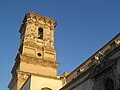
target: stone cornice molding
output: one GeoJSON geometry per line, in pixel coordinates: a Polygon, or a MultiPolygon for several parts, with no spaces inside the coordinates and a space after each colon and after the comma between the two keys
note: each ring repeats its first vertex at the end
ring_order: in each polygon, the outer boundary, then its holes
{"type": "Polygon", "coordinates": [[[59,64],[58,62],[48,61],[50,60],[44,60],[37,58],[24,55],[20,55],[20,62],[24,62],[36,65],[40,65],[45,67],[49,67],[57,69],[57,68],[59,64]]]}
{"type": "Polygon", "coordinates": [[[18,73],[22,75],[23,74],[28,75],[26,76],[31,76],[32,75],[41,77],[48,78],[52,78],[58,80],[60,80],[60,77],[56,76],[57,77],[47,76],[38,74],[27,72],[22,71],[18,71],[18,73]]]}
{"type": "Polygon", "coordinates": [[[51,26],[55,27],[57,24],[57,22],[51,18],[49,18],[45,16],[41,16],[38,14],[31,12],[26,14],[24,19],[23,22],[24,23],[28,23],[31,24],[36,23],[37,27],[38,26],[40,25],[40,21],[41,21],[45,24],[49,26],[51,26]],[[26,21],[27,21],[28,22],[26,22],[26,21]]]}

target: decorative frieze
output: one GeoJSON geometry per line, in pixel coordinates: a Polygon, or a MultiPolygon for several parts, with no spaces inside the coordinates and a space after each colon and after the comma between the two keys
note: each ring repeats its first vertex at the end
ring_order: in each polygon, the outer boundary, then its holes
{"type": "Polygon", "coordinates": [[[57,23],[56,22],[56,21],[50,18],[41,16],[37,14],[33,13],[27,13],[25,17],[26,17],[24,21],[25,22],[30,24],[34,24],[38,26],[39,26],[39,23],[43,23],[49,26],[54,26],[55,27],[57,23]],[[27,18],[27,19],[26,20],[26,18],[27,18]]]}

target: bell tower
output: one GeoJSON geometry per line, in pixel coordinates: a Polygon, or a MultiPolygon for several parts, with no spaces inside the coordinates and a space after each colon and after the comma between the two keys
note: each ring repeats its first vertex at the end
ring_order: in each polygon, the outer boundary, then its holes
{"type": "Polygon", "coordinates": [[[45,17],[38,15],[34,13],[29,13],[27,14],[26,14],[20,29],[21,38],[20,39],[20,46],[19,50],[20,54],[28,56],[32,56],[36,58],[38,58],[45,61],[45,60],[50,61],[51,61],[55,62],[56,60],[56,51],[54,49],[54,28],[56,25],[56,21],[54,21],[54,20],[47,17],[45,17]]]}
{"type": "Polygon", "coordinates": [[[47,17],[41,16],[32,12],[31,13],[27,13],[24,18],[23,22],[19,31],[20,33],[20,42],[19,51],[16,57],[14,66],[11,72],[12,74],[12,78],[8,87],[9,87],[10,90],[20,90],[20,89],[23,85],[30,75],[36,75],[40,77],[53,78],[58,78],[57,73],[57,68],[59,64],[60,63],[56,62],[56,51],[54,48],[54,29],[56,25],[56,21],[52,19],[47,17]]]}

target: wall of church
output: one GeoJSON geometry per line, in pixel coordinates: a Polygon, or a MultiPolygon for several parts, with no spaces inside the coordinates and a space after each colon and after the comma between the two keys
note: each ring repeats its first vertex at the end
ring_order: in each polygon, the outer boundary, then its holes
{"type": "Polygon", "coordinates": [[[74,72],[72,73],[66,77],[66,82],[68,83],[73,80],[73,79],[77,77],[77,72],[74,72]]]}
{"type": "Polygon", "coordinates": [[[60,90],[93,90],[94,86],[94,83],[92,79],[87,79],[86,81],[80,82],[80,80],[78,80],[73,83],[67,87],[60,90]]]}
{"type": "Polygon", "coordinates": [[[31,79],[31,89],[29,90],[41,90],[43,88],[49,88],[53,90],[59,90],[62,86],[62,81],[60,79],[48,78],[41,77],[37,76],[33,76],[32,74],[31,79]]]}
{"type": "Polygon", "coordinates": [[[119,75],[120,78],[120,57],[117,64],[117,71],[119,75]]]}
{"type": "Polygon", "coordinates": [[[116,74],[117,78],[116,76],[117,80],[117,87],[120,88],[120,59],[119,57],[117,64],[117,68],[116,72],[117,70],[117,76],[116,74]]]}
{"type": "Polygon", "coordinates": [[[80,84],[71,90],[93,90],[94,85],[92,80],[90,79],[84,82],[85,83],[80,84]]]}
{"type": "Polygon", "coordinates": [[[45,67],[44,67],[40,65],[33,64],[21,62],[20,67],[20,71],[22,71],[36,74],[41,75],[49,76],[54,77],[56,77],[57,73],[57,70],[55,68],[45,67]],[[25,66],[26,66],[26,67],[25,68],[25,66]]]}

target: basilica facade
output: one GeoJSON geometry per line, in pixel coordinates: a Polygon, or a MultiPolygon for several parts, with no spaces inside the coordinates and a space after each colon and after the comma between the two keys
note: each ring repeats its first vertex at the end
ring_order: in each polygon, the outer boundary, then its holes
{"type": "Polygon", "coordinates": [[[20,45],[18,51],[18,53],[15,59],[15,63],[13,67],[11,72],[12,76],[12,78],[8,86],[9,90],[120,90],[120,33],[117,35],[110,41],[104,46],[100,49],[83,63],[70,73],[65,72],[60,76],[57,75],[57,68],[59,64],[56,60],[56,51],[54,48],[54,33],[56,25],[56,21],[50,18],[42,16],[38,14],[31,12],[26,14],[23,20],[23,22],[19,31],[20,33],[20,45]]]}

